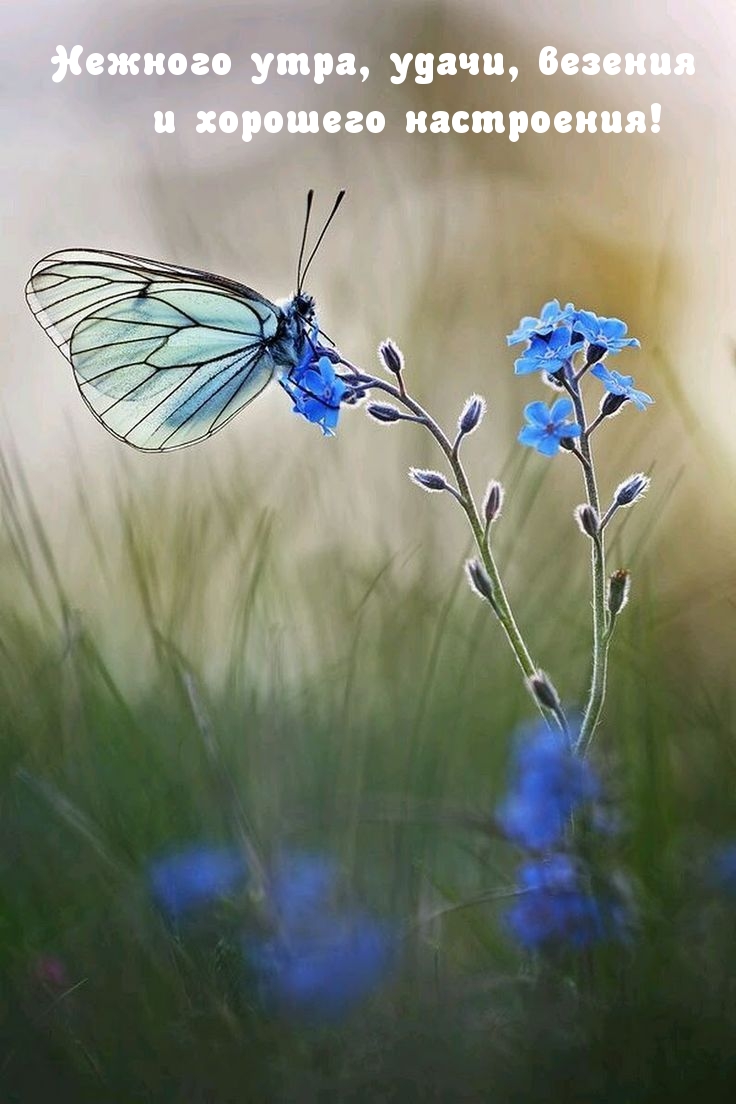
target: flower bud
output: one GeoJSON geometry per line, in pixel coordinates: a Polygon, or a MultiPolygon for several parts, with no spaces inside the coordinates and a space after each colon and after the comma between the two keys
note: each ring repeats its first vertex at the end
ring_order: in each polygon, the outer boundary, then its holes
{"type": "Polygon", "coordinates": [[[472,432],[479,424],[485,412],[486,406],[485,400],[480,395],[472,395],[467,401],[458,421],[459,432],[462,437],[472,432]]]}
{"type": "Polygon", "coordinates": [[[557,692],[547,674],[543,670],[539,670],[527,680],[527,685],[532,695],[544,708],[557,712],[560,708],[560,700],[557,692]]]}
{"type": "Polygon", "coordinates": [[[545,373],[545,382],[550,386],[556,390],[561,391],[565,391],[564,379],[565,381],[565,369],[563,368],[553,373],[545,373]]]}
{"type": "Polygon", "coordinates": [[[623,405],[627,400],[627,396],[623,395],[616,395],[611,393],[607,393],[602,400],[600,407],[600,412],[603,417],[609,417],[618,413],[623,405]]]}
{"type": "Polygon", "coordinates": [[[575,507],[574,515],[578,525],[582,532],[589,537],[594,538],[598,535],[600,528],[600,519],[598,513],[593,507],[586,503],[575,507]]]}
{"type": "Polygon", "coordinates": [[[424,489],[430,492],[438,492],[451,489],[450,488],[445,478],[441,473],[431,470],[426,470],[411,468],[408,474],[412,480],[424,489]]]}
{"type": "Polygon", "coordinates": [[[383,423],[394,423],[402,419],[402,414],[397,408],[389,404],[370,403],[366,408],[367,414],[376,420],[383,423]]]}
{"type": "Polygon", "coordinates": [[[378,353],[380,359],[387,370],[398,377],[401,373],[404,366],[404,358],[402,353],[392,340],[388,339],[379,345],[378,353]]]}
{"type": "Polygon", "coordinates": [[[636,473],[628,478],[618,486],[614,495],[614,502],[617,507],[625,507],[630,505],[645,494],[650,484],[650,479],[643,473],[636,473]]]}
{"type": "Polygon", "coordinates": [[[486,600],[495,607],[493,588],[491,580],[482,564],[477,560],[473,559],[466,562],[466,571],[471,588],[482,598],[486,600]]]}
{"type": "Polygon", "coordinates": [[[484,502],[484,515],[486,524],[490,525],[500,515],[503,505],[505,491],[501,483],[493,479],[488,485],[484,502]]]}
{"type": "Polygon", "coordinates": [[[624,607],[628,601],[631,582],[631,577],[629,572],[625,569],[620,569],[612,574],[609,581],[608,600],[608,609],[613,616],[617,615],[624,607]]]}
{"type": "Polygon", "coordinates": [[[608,350],[605,345],[601,345],[594,343],[588,345],[586,353],[586,367],[590,366],[598,362],[604,357],[608,350]]]}

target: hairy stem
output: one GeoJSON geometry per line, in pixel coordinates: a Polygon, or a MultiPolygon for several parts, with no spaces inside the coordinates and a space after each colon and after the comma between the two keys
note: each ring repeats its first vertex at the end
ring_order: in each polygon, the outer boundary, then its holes
{"type": "MultiPolygon", "coordinates": [[[[439,425],[403,388],[399,389],[381,379],[365,375],[347,361],[342,361],[358,378],[365,389],[377,389],[391,395],[394,400],[404,405],[429,431],[445,456],[453,472],[459,493],[456,497],[467,517],[481,561],[491,581],[494,598],[493,609],[500,622],[522,672],[527,679],[531,678],[538,670],[525,643],[510,606],[490,544],[486,528],[483,523],[469,485],[468,479],[459,455],[459,441],[451,442],[439,425]]],[[[535,701],[546,722],[555,726],[565,732],[567,728],[565,717],[560,709],[560,714],[542,705],[535,697],[535,701]]]]}
{"type": "MultiPolygon", "coordinates": [[[[591,683],[588,700],[576,745],[579,754],[585,755],[590,746],[603,708],[606,686],[609,635],[606,603],[604,534],[602,528],[591,542],[593,630],[592,665],[591,683]]],[[[591,426],[587,426],[583,400],[576,376],[572,382],[568,380],[566,386],[574,404],[576,419],[583,429],[577,454],[582,466],[588,503],[600,517],[600,505],[590,438],[595,421],[591,426]]]]}

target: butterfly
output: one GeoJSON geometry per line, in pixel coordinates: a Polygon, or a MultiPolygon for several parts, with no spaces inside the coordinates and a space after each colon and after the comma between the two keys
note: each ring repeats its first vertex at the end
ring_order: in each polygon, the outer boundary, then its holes
{"type": "MultiPolygon", "coordinates": [[[[71,365],[82,398],[95,417],[117,438],[141,451],[160,452],[181,448],[209,438],[261,394],[276,377],[294,399],[298,381],[317,350],[318,330],[314,298],[301,290],[307,271],[346,192],[341,190],[307,261],[302,269],[313,195],[310,190],[297,268],[297,292],[280,306],[235,280],[202,271],[121,253],[88,249],[65,250],[47,255],[34,266],[26,287],[26,298],[34,316],[71,365]]],[[[304,395],[295,395],[304,407],[304,395]]]]}

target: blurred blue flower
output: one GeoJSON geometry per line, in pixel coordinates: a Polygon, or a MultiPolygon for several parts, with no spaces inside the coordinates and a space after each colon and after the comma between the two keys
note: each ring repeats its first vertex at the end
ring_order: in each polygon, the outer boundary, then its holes
{"type": "Polygon", "coordinates": [[[231,847],[195,844],[188,847],[166,853],[150,863],[148,870],[150,890],[158,906],[173,919],[230,895],[246,881],[247,870],[244,858],[240,851],[231,847]]]}
{"type": "Polygon", "coordinates": [[[573,404],[569,398],[559,398],[551,408],[541,401],[530,403],[525,407],[524,416],[529,424],[522,429],[517,437],[519,442],[535,449],[547,457],[557,455],[562,439],[578,437],[583,429],[578,423],[565,421],[573,413],[573,404]]]}
{"type": "Polygon", "coordinates": [[[565,945],[578,950],[606,938],[622,938],[626,934],[628,910],[624,902],[612,890],[608,896],[594,895],[588,887],[580,864],[569,855],[553,854],[543,861],[528,862],[520,868],[518,880],[521,894],[506,914],[506,923],[515,939],[529,950],[565,945]]]}
{"type": "Polygon", "coordinates": [[[322,1022],[335,1021],[347,1013],[385,979],[394,957],[395,939],[388,927],[369,917],[360,915],[333,917],[322,915],[312,926],[285,931],[270,939],[246,945],[246,952],[257,975],[262,995],[266,1002],[284,1011],[322,1022]]]}
{"type": "Polygon", "coordinates": [[[708,873],[711,884],[717,889],[736,896],[736,841],[730,841],[719,845],[711,853],[708,873]]]}
{"type": "Polygon", "coordinates": [[[542,721],[533,727],[524,729],[517,738],[512,759],[510,784],[496,815],[497,823],[508,838],[524,847],[534,850],[547,850],[560,842],[571,814],[585,805],[597,801],[601,794],[600,782],[589,762],[573,754],[563,734],[549,730],[542,721]]]}
{"type": "Polygon", "coordinates": [[[634,338],[626,337],[627,325],[619,319],[599,317],[595,313],[587,311],[575,311],[573,326],[576,336],[580,334],[589,344],[586,361],[590,364],[596,362],[606,355],[614,355],[628,347],[640,347],[640,342],[634,338]]]}
{"type": "Polygon", "coordinates": [[[526,340],[530,340],[533,336],[543,336],[549,334],[561,323],[569,320],[574,312],[574,307],[570,303],[563,309],[557,299],[553,299],[542,306],[539,318],[528,316],[522,318],[516,330],[511,334],[507,335],[507,345],[511,346],[526,340]]]}
{"type": "Polygon", "coordinates": [[[538,371],[543,371],[551,375],[562,370],[576,351],[582,347],[583,341],[573,342],[570,327],[565,325],[556,329],[547,336],[533,335],[525,351],[515,362],[515,375],[527,374],[538,371]]]}
{"type": "Polygon", "coordinates": [[[640,410],[645,410],[646,406],[654,402],[653,398],[646,393],[633,387],[633,377],[622,375],[616,371],[610,371],[602,364],[598,364],[590,370],[592,375],[599,379],[610,394],[632,402],[640,410]]]}
{"type": "Polygon", "coordinates": [[[324,435],[334,435],[339,417],[341,402],[350,389],[343,379],[336,374],[334,365],[328,356],[323,354],[299,365],[281,381],[284,388],[294,401],[293,412],[301,415],[309,421],[320,426],[324,435]]]}
{"type": "Polygon", "coordinates": [[[340,1017],[367,995],[386,975],[394,956],[395,936],[388,926],[364,914],[335,909],[336,865],[331,859],[316,853],[298,853],[283,854],[274,865],[269,882],[269,893],[275,927],[271,937],[245,940],[245,953],[256,976],[263,999],[269,1004],[284,1011],[322,1021],[330,1021],[340,1017]]]}
{"type": "Polygon", "coordinates": [[[281,855],[274,864],[269,883],[270,904],[284,926],[293,928],[318,916],[333,896],[337,880],[337,864],[330,858],[316,853],[287,853],[281,855]]]}

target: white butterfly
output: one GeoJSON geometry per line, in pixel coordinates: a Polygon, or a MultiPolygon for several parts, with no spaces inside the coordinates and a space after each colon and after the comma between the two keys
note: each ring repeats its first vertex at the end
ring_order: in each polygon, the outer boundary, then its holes
{"type": "Polygon", "coordinates": [[[301,291],[303,278],[345,193],[341,191],[303,271],[301,267],[312,200],[310,191],[299,259],[296,294],[281,307],[239,282],[205,272],[120,253],[92,250],[67,250],[51,254],[34,265],[25,293],[34,316],[71,364],[82,398],[98,420],[119,439],[145,452],[170,450],[202,441],[223,427],[276,377],[293,382],[293,374],[312,354],[318,333],[313,298],[301,291]]]}

